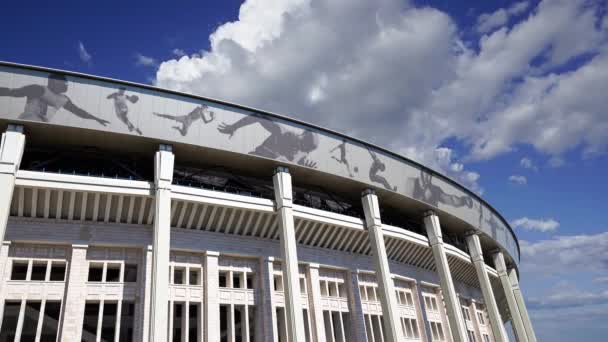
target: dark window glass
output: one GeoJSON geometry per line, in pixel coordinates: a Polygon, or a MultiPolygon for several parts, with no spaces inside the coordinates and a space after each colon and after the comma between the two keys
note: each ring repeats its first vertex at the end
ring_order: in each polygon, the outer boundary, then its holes
{"type": "Polygon", "coordinates": [[[196,342],[198,341],[197,337],[198,333],[199,318],[198,320],[199,314],[199,309],[198,311],[199,306],[196,304],[190,304],[189,311],[189,333],[188,342],[196,342]]]}
{"type": "Polygon", "coordinates": [[[235,329],[234,330],[235,338],[234,336],[234,341],[237,342],[242,342],[243,340],[241,324],[243,324],[243,320],[241,319],[245,316],[244,315],[241,310],[245,310],[245,306],[235,306],[234,311],[234,317],[233,317],[235,329]]]}
{"type": "Polygon", "coordinates": [[[249,289],[253,289],[254,287],[254,275],[249,273],[247,275],[247,288],[249,289]]]}
{"type": "Polygon", "coordinates": [[[66,265],[65,263],[53,263],[51,267],[51,271],[50,278],[51,281],[64,281],[65,279],[66,265]]]}
{"type": "Polygon", "coordinates": [[[182,342],[181,338],[182,336],[182,322],[183,316],[182,312],[184,305],[180,303],[174,303],[174,309],[173,330],[173,342],[182,342]]]}
{"type": "Polygon", "coordinates": [[[44,281],[45,279],[46,274],[47,264],[46,262],[42,263],[38,263],[34,262],[32,267],[31,280],[34,281],[44,281]]]}
{"type": "Polygon", "coordinates": [[[178,268],[174,269],[174,284],[184,284],[184,278],[183,280],[184,274],[184,270],[182,269],[176,269],[178,268]]]}
{"type": "Polygon", "coordinates": [[[0,332],[0,341],[13,341],[15,336],[16,332],[17,323],[20,309],[20,302],[13,302],[7,301],[4,305],[4,310],[2,324],[0,332]]]}
{"type": "Polygon", "coordinates": [[[55,342],[57,339],[58,327],[60,316],[61,302],[56,301],[47,301],[45,305],[45,310],[43,320],[43,325],[42,329],[40,342],[55,342]]]}
{"type": "Polygon", "coordinates": [[[219,275],[219,287],[221,287],[225,288],[227,284],[227,274],[224,272],[220,272],[219,275]]]}
{"type": "Polygon", "coordinates": [[[137,282],[137,265],[135,264],[127,264],[125,265],[124,276],[124,282],[137,282]]]}
{"type": "Polygon", "coordinates": [[[197,270],[190,270],[189,273],[189,284],[192,285],[199,285],[199,271],[197,270]]]}
{"type": "Polygon", "coordinates": [[[225,305],[220,305],[220,342],[228,342],[228,333],[227,329],[228,325],[228,307],[225,305]]]}
{"type": "Polygon", "coordinates": [[[35,342],[35,339],[38,321],[40,313],[41,302],[37,302],[27,301],[23,320],[23,324],[21,336],[21,342],[35,342]]]}
{"type": "Polygon", "coordinates": [[[28,266],[27,262],[18,261],[14,261],[12,265],[11,280],[26,280],[26,278],[28,266]]]}
{"type": "Polygon", "coordinates": [[[107,265],[106,274],[106,282],[119,282],[120,280],[120,265],[107,265]]]}
{"type": "Polygon", "coordinates": [[[98,318],[100,303],[87,302],[85,306],[85,310],[84,314],[82,332],[82,342],[95,341],[96,337],[98,318]]]}
{"type": "Polygon", "coordinates": [[[89,267],[88,281],[93,282],[100,282],[104,279],[102,279],[103,275],[103,266],[101,265],[91,264],[89,267]]]}
{"type": "Polygon", "coordinates": [[[101,335],[101,341],[114,341],[115,330],[116,326],[117,312],[117,303],[104,303],[104,308],[103,313],[101,335]]]}
{"type": "Polygon", "coordinates": [[[241,281],[240,274],[233,274],[233,281],[232,288],[241,288],[241,281]]]}
{"type": "Polygon", "coordinates": [[[255,306],[248,306],[249,314],[248,312],[249,323],[249,327],[250,341],[255,341],[255,337],[254,339],[255,333],[255,326],[256,328],[255,319],[255,306]]]}
{"type": "Polygon", "coordinates": [[[133,340],[134,313],[134,303],[130,302],[123,302],[122,305],[121,316],[120,335],[119,342],[132,342],[133,340]]]}

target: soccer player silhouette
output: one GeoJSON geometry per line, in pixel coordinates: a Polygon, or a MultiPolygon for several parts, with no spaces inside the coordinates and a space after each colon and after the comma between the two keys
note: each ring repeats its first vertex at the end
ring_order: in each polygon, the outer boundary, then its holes
{"type": "Polygon", "coordinates": [[[208,106],[204,105],[200,105],[194,109],[186,115],[178,116],[156,113],[155,111],[153,114],[160,117],[168,119],[173,120],[181,124],[181,126],[173,126],[173,128],[179,131],[182,136],[187,136],[189,128],[196,120],[202,119],[205,124],[212,122],[215,118],[215,113],[211,111],[208,111],[208,106]],[[206,114],[210,115],[207,118],[206,114]]]}
{"type": "Polygon", "coordinates": [[[389,190],[396,191],[397,187],[396,186],[392,187],[385,177],[378,175],[379,170],[381,172],[385,171],[386,167],[385,165],[372,150],[368,148],[368,152],[369,152],[372,158],[372,164],[369,171],[369,177],[371,181],[382,184],[385,188],[389,190]]]}
{"type": "Polygon", "coordinates": [[[349,163],[347,159],[346,158],[346,140],[344,139],[341,144],[340,144],[331,150],[330,149],[330,153],[334,152],[335,150],[339,149],[340,153],[340,158],[338,158],[334,156],[330,156],[339,163],[345,165],[350,177],[353,177],[353,173],[351,171],[349,163]]]}
{"type": "Polygon", "coordinates": [[[227,134],[231,137],[240,128],[257,123],[271,134],[257,147],[250,154],[273,159],[284,160],[291,162],[295,162],[300,165],[312,168],[317,168],[317,163],[308,159],[308,155],[318,147],[318,138],[316,134],[306,129],[297,134],[284,128],[285,127],[269,119],[264,118],[257,114],[253,114],[245,117],[232,124],[221,123],[218,127],[218,131],[222,133],[227,134]]]}
{"type": "Polygon", "coordinates": [[[432,179],[433,175],[429,172],[426,172],[421,169],[419,178],[417,178],[414,184],[413,197],[436,207],[441,203],[455,207],[461,207],[465,206],[469,208],[473,208],[473,201],[471,197],[464,195],[463,196],[451,195],[444,192],[439,186],[432,184],[432,179]]]}
{"type": "Polygon", "coordinates": [[[130,121],[128,117],[128,110],[129,110],[127,102],[136,103],[139,99],[137,95],[126,95],[125,92],[126,88],[120,87],[118,91],[111,94],[107,96],[107,99],[113,99],[114,101],[115,112],[118,118],[126,125],[130,132],[135,130],[140,136],[142,133],[140,129],[134,126],[130,121]]]}
{"type": "Polygon", "coordinates": [[[29,85],[19,88],[12,89],[3,87],[0,87],[0,96],[6,96],[19,98],[26,97],[26,103],[23,112],[19,115],[19,119],[44,122],[50,122],[57,112],[62,108],[79,117],[85,119],[93,120],[104,126],[109,125],[109,121],[99,118],[87,112],[74,104],[69,97],[65,95],[68,89],[68,83],[67,79],[64,75],[56,74],[49,74],[46,86],[38,85],[29,85]]]}

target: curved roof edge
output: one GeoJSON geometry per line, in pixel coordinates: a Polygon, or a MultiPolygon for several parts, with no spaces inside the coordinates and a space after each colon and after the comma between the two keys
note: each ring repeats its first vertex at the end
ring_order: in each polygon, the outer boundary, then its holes
{"type": "Polygon", "coordinates": [[[334,135],[376,150],[397,159],[416,166],[435,177],[439,178],[456,187],[462,190],[468,195],[473,197],[492,211],[502,222],[506,226],[513,237],[516,244],[519,259],[521,259],[521,255],[520,245],[516,235],[508,222],[493,206],[480,196],[455,180],[427,166],[387,149],[358,138],[349,136],[343,133],[330,129],[312,124],[308,122],[272,112],[231,102],[203,96],[167,89],[145,84],[76,72],[52,68],[31,65],[5,61],[0,61],[0,66],[13,67],[41,72],[56,73],[97,81],[102,81],[122,85],[135,87],[200,100],[212,102],[218,104],[265,115],[334,135]]]}

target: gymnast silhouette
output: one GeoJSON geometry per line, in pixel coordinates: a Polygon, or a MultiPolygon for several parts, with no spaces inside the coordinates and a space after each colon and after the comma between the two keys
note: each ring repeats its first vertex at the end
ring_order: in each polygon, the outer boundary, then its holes
{"type": "Polygon", "coordinates": [[[414,186],[413,197],[417,199],[437,207],[439,203],[449,205],[455,207],[461,207],[465,206],[469,208],[473,207],[473,201],[471,197],[464,195],[463,196],[451,195],[444,192],[439,186],[432,184],[432,179],[433,175],[424,171],[421,168],[420,173],[420,177],[416,179],[414,186]]]}
{"type": "Polygon", "coordinates": [[[189,113],[187,115],[177,116],[166,114],[162,114],[154,112],[153,114],[159,117],[168,119],[173,120],[181,124],[181,126],[171,126],[175,129],[180,132],[181,136],[187,136],[189,128],[195,121],[200,119],[206,124],[212,122],[215,118],[215,113],[208,110],[208,106],[204,105],[200,105],[194,109],[189,113]]]}
{"type": "Polygon", "coordinates": [[[330,156],[339,163],[345,165],[350,177],[353,177],[353,173],[351,171],[349,163],[347,159],[346,158],[346,140],[344,139],[341,144],[340,144],[331,150],[330,149],[330,153],[334,152],[335,150],[339,149],[340,153],[340,158],[338,158],[334,156],[330,156]]]}
{"type": "Polygon", "coordinates": [[[72,101],[66,94],[69,85],[67,79],[64,75],[56,74],[49,74],[46,86],[38,85],[29,85],[19,88],[13,89],[0,87],[0,96],[7,96],[19,98],[26,97],[26,103],[22,114],[19,115],[19,119],[46,122],[50,122],[57,112],[62,108],[79,117],[85,119],[93,120],[104,126],[110,123],[108,121],[97,117],[87,112],[76,105],[72,101]]]}
{"type": "Polygon", "coordinates": [[[258,124],[271,134],[258,146],[252,151],[249,154],[280,160],[285,160],[291,162],[295,162],[300,165],[312,168],[317,168],[316,162],[308,159],[308,155],[318,147],[318,138],[316,134],[311,131],[305,129],[299,135],[293,132],[285,129],[284,126],[270,119],[265,118],[257,114],[251,114],[239,120],[232,124],[221,123],[218,127],[219,133],[228,134],[230,139],[238,129],[254,124],[258,124]]]}
{"type": "Polygon", "coordinates": [[[137,95],[126,95],[125,92],[126,88],[120,87],[118,91],[111,94],[107,96],[107,99],[112,99],[114,102],[115,112],[117,117],[126,125],[130,132],[135,130],[139,135],[143,135],[142,134],[141,130],[132,123],[130,121],[128,117],[128,110],[129,110],[127,102],[136,103],[139,99],[137,95]]]}
{"type": "Polygon", "coordinates": [[[381,161],[375,153],[368,148],[368,152],[369,152],[372,158],[372,164],[369,171],[369,177],[371,181],[382,184],[385,188],[389,190],[396,191],[397,187],[396,186],[392,187],[385,177],[378,175],[378,172],[382,172],[386,170],[386,165],[381,161]]]}

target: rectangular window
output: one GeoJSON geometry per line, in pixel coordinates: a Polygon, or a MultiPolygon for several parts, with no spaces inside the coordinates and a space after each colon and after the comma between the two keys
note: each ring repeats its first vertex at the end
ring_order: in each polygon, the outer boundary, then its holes
{"type": "Polygon", "coordinates": [[[475,336],[474,331],[468,330],[468,336],[469,342],[476,342],[476,340],[475,336]]]}
{"type": "Polygon", "coordinates": [[[111,303],[105,302],[103,308],[102,326],[101,333],[101,341],[113,341],[115,336],[117,313],[117,303],[111,303]]]}
{"type": "Polygon", "coordinates": [[[485,325],[485,321],[484,317],[483,312],[479,312],[479,311],[477,312],[478,320],[480,325],[485,325]]]}
{"type": "Polygon", "coordinates": [[[91,341],[95,341],[97,332],[98,318],[100,306],[100,302],[87,302],[85,305],[85,309],[83,318],[82,335],[82,342],[91,341]]]}
{"type": "Polygon", "coordinates": [[[119,264],[107,264],[106,275],[106,277],[105,281],[108,282],[120,282],[120,273],[121,265],[119,264]]]}
{"type": "Polygon", "coordinates": [[[135,306],[133,302],[123,302],[122,304],[121,313],[119,339],[119,341],[133,341],[134,320],[134,316],[135,306]]]}
{"type": "Polygon", "coordinates": [[[34,261],[32,265],[32,269],[31,276],[30,280],[35,281],[44,281],[46,276],[47,265],[47,261],[34,261]]]}
{"type": "Polygon", "coordinates": [[[37,302],[27,301],[26,304],[25,311],[23,319],[23,325],[21,333],[21,341],[35,341],[38,322],[39,316],[40,316],[41,302],[37,302]]]}
{"type": "Polygon", "coordinates": [[[219,273],[219,287],[224,288],[228,287],[227,286],[227,283],[228,273],[229,272],[221,271],[219,273]]]}
{"type": "Polygon", "coordinates": [[[61,302],[57,301],[46,301],[43,319],[43,324],[41,334],[40,342],[55,342],[57,338],[59,321],[60,320],[61,302]]]}
{"type": "Polygon", "coordinates": [[[254,285],[255,277],[253,273],[247,273],[247,278],[246,276],[247,284],[247,289],[254,289],[254,285]]]}
{"type": "Polygon", "coordinates": [[[137,265],[135,264],[125,264],[124,269],[124,282],[137,282],[137,265]]]}
{"type": "Polygon", "coordinates": [[[121,303],[117,302],[105,302],[103,303],[90,301],[85,303],[85,309],[82,327],[82,342],[101,340],[102,341],[114,341],[117,334],[120,341],[133,341],[134,311],[134,303],[125,301],[121,303]],[[121,307],[120,312],[120,332],[117,325],[119,303],[121,307]],[[101,321],[101,327],[97,326],[101,321]],[[99,328],[100,335],[97,334],[99,328]]]}
{"type": "Polygon", "coordinates": [[[184,277],[185,273],[185,269],[183,268],[179,268],[175,267],[174,270],[174,274],[173,283],[176,284],[180,285],[185,284],[184,277]]]}
{"type": "Polygon", "coordinates": [[[65,281],[66,265],[64,262],[57,262],[53,261],[51,265],[50,281],[65,281]]]}
{"type": "Polygon", "coordinates": [[[232,279],[232,288],[241,288],[241,273],[239,272],[233,272],[232,279]]]}
{"type": "Polygon", "coordinates": [[[470,312],[468,308],[466,307],[462,307],[462,310],[464,318],[467,321],[471,321],[470,312]]]}
{"type": "Polygon", "coordinates": [[[483,334],[484,342],[490,342],[490,338],[489,335],[485,334],[483,334]]]}
{"type": "Polygon", "coordinates": [[[200,269],[190,268],[189,271],[189,285],[200,285],[200,269]]]}
{"type": "Polygon", "coordinates": [[[102,282],[103,280],[103,264],[94,263],[90,263],[92,264],[89,264],[89,268],[88,281],[91,282],[102,282]]]}
{"type": "Polygon", "coordinates": [[[12,264],[11,276],[11,280],[26,280],[28,268],[28,262],[26,261],[14,260],[12,264]]]}
{"type": "Polygon", "coordinates": [[[16,334],[16,330],[17,326],[21,303],[19,302],[6,301],[5,303],[2,324],[0,332],[0,341],[13,341],[16,334]]]}

